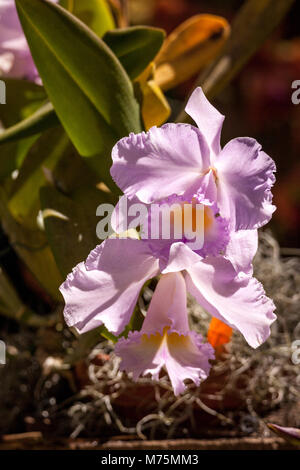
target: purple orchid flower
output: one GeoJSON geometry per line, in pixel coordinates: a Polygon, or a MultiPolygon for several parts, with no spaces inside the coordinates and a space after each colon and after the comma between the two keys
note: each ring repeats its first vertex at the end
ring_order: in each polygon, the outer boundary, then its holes
{"type": "Polygon", "coordinates": [[[85,262],[78,264],[59,289],[65,300],[64,316],[68,325],[75,327],[80,334],[104,324],[108,330],[117,335],[121,334],[131,317],[141,289],[145,282],[159,274],[176,273],[181,272],[186,284],[186,288],[209,313],[240,332],[254,349],[264,342],[270,334],[270,326],[276,319],[274,312],[275,307],[272,301],[266,297],[263,287],[250,273],[241,272],[237,275],[234,267],[231,262],[223,257],[209,257],[203,259],[182,242],[175,243],[171,246],[169,259],[167,264],[153,253],[151,244],[144,241],[133,239],[108,239],[92,251],[85,262]]]}
{"type": "MultiPolygon", "coordinates": [[[[189,204],[194,207],[202,205],[205,213],[204,234],[204,243],[201,249],[195,250],[201,257],[223,255],[232,262],[237,274],[241,271],[248,273],[252,272],[252,260],[257,248],[258,237],[257,229],[269,220],[275,208],[272,204],[271,188],[275,180],[274,174],[275,166],[273,160],[262,151],[260,145],[253,139],[247,137],[234,139],[221,150],[220,145],[220,134],[224,118],[207,100],[201,89],[197,88],[192,95],[185,109],[195,120],[200,128],[183,124],[167,124],[159,128],[154,127],[146,133],[132,134],[120,140],[112,150],[113,164],[111,170],[112,177],[125,193],[115,210],[112,219],[113,229],[118,233],[124,232],[132,221],[122,210],[124,198],[128,198],[129,207],[141,202],[148,206],[158,203],[162,206],[170,205],[174,203],[189,204]]],[[[170,247],[175,240],[155,240],[156,252],[168,259],[170,247]]],[[[149,221],[144,222],[149,225],[149,221]]]]}
{"type": "MultiPolygon", "coordinates": [[[[41,81],[39,75],[32,58],[31,53],[21,26],[18,16],[14,0],[0,0],[0,22],[1,26],[0,31],[0,76],[9,78],[26,79],[41,84],[41,81]]],[[[59,0],[50,0],[56,3],[59,0]]]]}
{"type": "Polygon", "coordinates": [[[187,104],[186,111],[197,123],[198,128],[190,125],[169,123],[159,128],[153,126],[147,133],[143,132],[137,135],[132,133],[118,142],[112,152],[113,164],[111,170],[112,177],[128,198],[136,198],[145,203],[160,202],[174,194],[184,197],[185,201],[192,202],[192,198],[200,199],[199,203],[217,204],[222,217],[228,221],[232,231],[257,229],[269,221],[275,208],[272,204],[271,188],[274,183],[275,162],[261,149],[260,144],[254,139],[247,137],[233,139],[221,150],[220,137],[224,117],[209,103],[200,87],[194,90],[187,104]]]}
{"type": "Polygon", "coordinates": [[[165,366],[171,381],[176,396],[182,393],[186,387],[184,381],[190,378],[197,386],[207,378],[211,367],[209,360],[214,358],[214,350],[209,343],[204,344],[202,336],[189,329],[186,302],[186,285],[182,273],[170,273],[162,275],[155,290],[144,322],[141,331],[129,332],[128,339],[120,338],[115,348],[115,353],[123,358],[120,369],[132,373],[134,381],[141,375],[151,375],[154,380],[158,380],[161,369],[165,366]]]}

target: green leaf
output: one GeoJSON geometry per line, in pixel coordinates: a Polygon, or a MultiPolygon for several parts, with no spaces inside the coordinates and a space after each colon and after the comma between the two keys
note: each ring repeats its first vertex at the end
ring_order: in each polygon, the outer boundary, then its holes
{"type": "Polygon", "coordinates": [[[35,141],[38,137],[38,134],[30,137],[13,142],[4,143],[0,147],[0,180],[1,182],[7,178],[12,172],[20,167],[26,156],[29,150],[35,141]]]}
{"type": "Polygon", "coordinates": [[[75,265],[84,260],[92,249],[101,242],[96,235],[96,226],[100,219],[96,215],[96,209],[100,203],[107,202],[111,202],[109,194],[89,186],[80,188],[69,197],[61,193],[56,189],[52,187],[43,187],[40,192],[41,200],[41,204],[43,211],[46,234],[57,264],[63,276],[65,278],[75,265]]]}
{"type": "Polygon", "coordinates": [[[55,167],[48,175],[50,181],[52,181],[53,185],[66,195],[71,195],[71,193],[77,190],[82,186],[88,187],[86,186],[95,187],[99,182],[99,177],[94,171],[93,172],[88,164],[90,159],[82,158],[70,142],[70,146],[66,152],[62,155],[55,167]]]}
{"type": "MultiPolygon", "coordinates": [[[[23,80],[5,79],[6,89],[7,104],[0,106],[0,120],[4,128],[9,128],[24,119],[26,119],[36,111],[46,99],[44,88],[33,83],[23,80]]],[[[7,143],[1,142],[2,138],[5,140],[6,129],[0,131],[0,181],[5,178],[17,168],[21,165],[29,149],[37,137],[37,135],[22,139],[17,142],[9,142],[7,143]]]]}
{"type": "Polygon", "coordinates": [[[116,55],[124,67],[127,73],[132,80],[136,78],[148,65],[155,57],[159,51],[163,43],[165,36],[164,30],[156,28],[144,26],[136,26],[107,32],[104,36],[103,39],[116,55]]]}
{"type": "Polygon", "coordinates": [[[7,128],[2,132],[0,134],[0,145],[7,142],[19,140],[24,138],[29,137],[42,132],[52,127],[54,127],[60,124],[53,107],[52,103],[46,103],[38,109],[28,117],[22,120],[16,124],[12,126],[7,128]]]}
{"type": "Polygon", "coordinates": [[[115,28],[115,23],[107,1],[108,0],[63,0],[60,4],[70,11],[74,15],[80,19],[83,22],[101,38],[106,31],[115,28]]]}
{"type": "Polygon", "coordinates": [[[81,155],[86,156],[110,154],[111,148],[116,140],[132,131],[138,133],[141,129],[139,107],[134,97],[132,84],[122,66],[106,44],[74,16],[61,7],[48,1],[16,0],[19,16],[35,62],[49,97],[61,122],[81,155]]]}
{"type": "Polygon", "coordinates": [[[0,187],[0,212],[1,224],[9,239],[11,245],[30,270],[37,280],[52,296],[55,300],[61,300],[58,289],[59,285],[63,282],[63,278],[59,272],[46,238],[45,233],[38,229],[32,230],[25,227],[17,222],[12,216],[8,209],[7,195],[2,187],[0,187]]]}
{"type": "Polygon", "coordinates": [[[70,141],[62,128],[58,128],[46,132],[37,140],[29,151],[19,171],[19,175],[12,186],[9,204],[9,210],[17,221],[29,227],[33,228],[37,227],[36,217],[40,208],[39,199],[39,190],[46,182],[45,169],[49,170],[53,170],[58,162],[69,149],[70,145],[70,141]]]}

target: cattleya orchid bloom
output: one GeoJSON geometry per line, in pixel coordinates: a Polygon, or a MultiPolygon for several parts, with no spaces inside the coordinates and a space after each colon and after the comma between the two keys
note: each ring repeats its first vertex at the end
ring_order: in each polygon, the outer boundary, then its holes
{"type": "MultiPolygon", "coordinates": [[[[20,79],[27,79],[35,82],[39,84],[41,83],[38,73],[31,55],[30,50],[18,17],[16,6],[14,0],[0,0],[0,22],[1,26],[0,33],[0,77],[4,77],[20,79]]],[[[50,0],[56,4],[59,0],[50,0]]]]}
{"type": "Polygon", "coordinates": [[[147,133],[143,132],[137,135],[132,133],[118,142],[112,150],[113,165],[110,172],[114,180],[129,199],[136,198],[147,204],[161,201],[173,195],[183,196],[185,201],[192,203],[193,199],[198,199],[200,203],[216,204],[222,217],[227,220],[232,231],[257,229],[269,221],[275,208],[272,204],[271,188],[274,183],[275,163],[262,149],[256,140],[248,137],[234,138],[221,149],[220,138],[224,117],[209,103],[200,87],[194,90],[187,104],[186,111],[197,123],[198,128],[191,125],[168,123],[159,128],[153,126],[147,133]]]}
{"type": "Polygon", "coordinates": [[[270,326],[276,319],[273,302],[266,297],[263,287],[250,273],[241,272],[237,275],[232,263],[223,257],[208,257],[204,260],[182,242],[174,243],[171,248],[169,260],[167,265],[153,253],[151,244],[146,241],[134,239],[107,239],[92,251],[85,262],[79,263],[68,276],[65,282],[61,285],[60,290],[65,300],[64,316],[68,325],[76,328],[80,334],[104,324],[109,331],[116,335],[120,335],[128,324],[139,296],[140,291],[145,282],[159,274],[176,273],[181,272],[186,284],[187,291],[213,316],[242,333],[248,343],[255,349],[270,336],[270,326]]]}
{"type": "MultiPolygon", "coordinates": [[[[136,135],[132,133],[118,142],[112,150],[113,165],[110,172],[114,180],[125,193],[130,205],[139,202],[149,205],[154,203],[164,205],[176,202],[198,206],[203,204],[205,213],[204,234],[204,244],[201,249],[196,251],[201,257],[222,255],[231,261],[238,275],[240,271],[252,273],[252,260],[257,249],[258,238],[257,228],[268,222],[275,208],[272,204],[271,188],[274,183],[275,163],[261,148],[255,140],[247,137],[232,139],[221,151],[220,136],[224,117],[209,103],[199,86],[189,99],[186,110],[198,124],[198,128],[185,124],[166,124],[160,128],[154,127],[147,132],[136,135]]],[[[132,221],[122,211],[122,198],[112,216],[112,227],[118,233],[124,232],[132,221]]],[[[155,242],[156,249],[167,258],[170,247],[175,240],[169,240],[162,243],[155,242]]]]}
{"type": "Polygon", "coordinates": [[[165,366],[171,381],[176,396],[185,390],[185,379],[191,379],[197,386],[208,377],[210,366],[209,360],[214,358],[213,348],[208,343],[204,344],[202,336],[189,329],[186,302],[186,284],[183,276],[180,272],[162,275],[155,290],[144,322],[141,331],[129,332],[128,339],[120,338],[115,348],[115,352],[122,357],[121,369],[132,373],[135,381],[140,375],[151,374],[153,379],[158,380],[161,369],[165,366]]]}

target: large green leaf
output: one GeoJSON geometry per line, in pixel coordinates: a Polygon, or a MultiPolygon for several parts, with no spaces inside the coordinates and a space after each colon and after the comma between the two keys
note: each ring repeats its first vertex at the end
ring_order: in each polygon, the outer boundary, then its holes
{"type": "Polygon", "coordinates": [[[132,85],[124,69],[106,44],[74,16],[61,7],[44,0],[15,0],[21,22],[33,56],[45,88],[59,118],[80,154],[86,156],[108,154],[116,140],[132,131],[139,132],[141,128],[138,104],[134,97],[132,85]]]}
{"type": "Polygon", "coordinates": [[[116,55],[126,70],[131,79],[135,79],[148,65],[155,57],[159,51],[163,43],[165,36],[165,32],[161,29],[144,26],[136,26],[107,32],[104,36],[103,39],[116,55]]]}
{"type": "Polygon", "coordinates": [[[108,30],[115,28],[115,23],[111,12],[107,0],[63,0],[59,3],[66,8],[83,22],[100,37],[108,30]]]}

